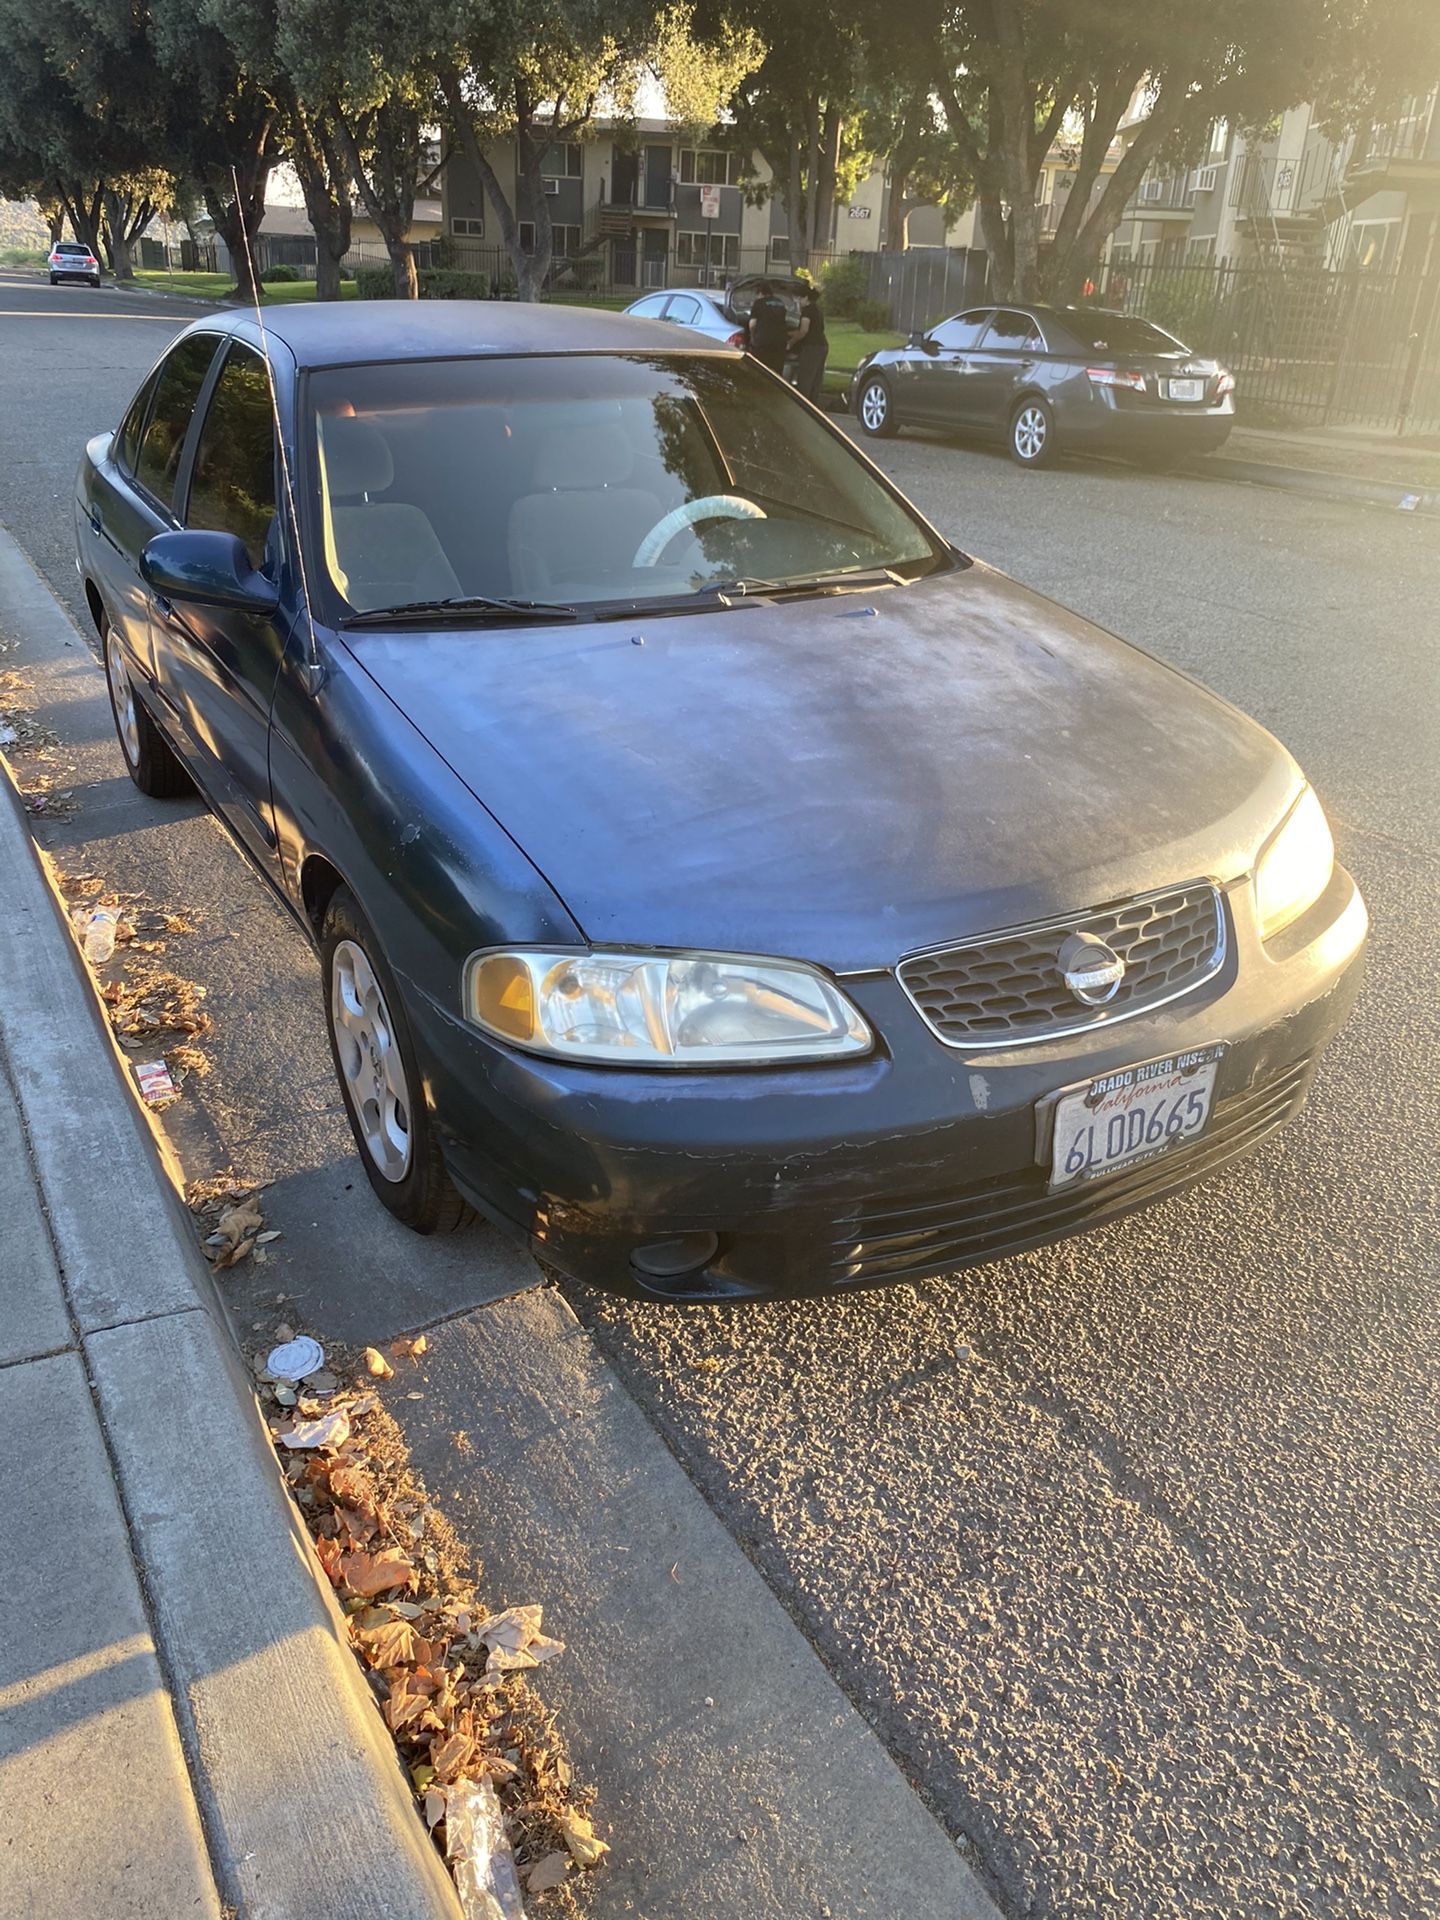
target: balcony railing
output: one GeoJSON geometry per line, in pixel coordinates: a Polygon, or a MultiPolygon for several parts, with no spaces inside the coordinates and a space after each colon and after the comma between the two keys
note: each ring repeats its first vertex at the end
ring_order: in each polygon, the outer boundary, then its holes
{"type": "Polygon", "coordinates": [[[1437,120],[1437,103],[1440,93],[1438,89],[1427,95],[1413,97],[1393,120],[1373,126],[1356,144],[1350,163],[1352,173],[1376,169],[1395,161],[1428,161],[1440,166],[1440,124],[1437,120]]]}

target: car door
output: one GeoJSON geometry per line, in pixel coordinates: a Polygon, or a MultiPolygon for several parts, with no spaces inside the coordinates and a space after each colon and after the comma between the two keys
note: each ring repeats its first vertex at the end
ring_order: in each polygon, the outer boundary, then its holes
{"type": "Polygon", "coordinates": [[[154,696],[155,682],[151,594],[139,571],[139,555],[156,533],[175,529],[174,490],[195,404],[220,342],[218,333],[198,333],[184,337],[147,379],[109,443],[92,442],[82,468],[76,503],[77,547],[85,577],[94,583],[109,623],[116,630],[136,684],[154,696]]]}
{"type": "Polygon", "coordinates": [[[984,332],[992,310],[988,308],[972,310],[941,323],[926,336],[926,345],[915,357],[918,364],[912,387],[914,401],[905,409],[927,424],[949,428],[970,424],[975,417],[968,387],[973,370],[971,354],[984,332]]]}
{"type": "Polygon", "coordinates": [[[971,369],[966,389],[969,406],[969,425],[1002,428],[1009,419],[1016,397],[1035,371],[1045,344],[1034,316],[1015,309],[996,309],[984,334],[970,355],[971,369]]]}
{"type": "Polygon", "coordinates": [[[700,304],[695,297],[684,294],[672,294],[669,299],[665,309],[664,318],[671,323],[693,329],[699,324],[701,311],[700,304]]]}
{"type": "MultiPolygon", "coordinates": [[[[157,658],[163,693],[178,716],[200,782],[226,820],[267,867],[274,861],[275,836],[270,791],[268,744],[271,704],[278,666],[291,623],[284,609],[265,619],[229,609],[156,601],[157,658]]],[[[189,529],[231,532],[244,542],[254,568],[278,579],[283,526],[277,516],[276,448],[269,378],[262,355],[242,341],[232,340],[209,389],[188,467],[182,522],[189,529]]]]}

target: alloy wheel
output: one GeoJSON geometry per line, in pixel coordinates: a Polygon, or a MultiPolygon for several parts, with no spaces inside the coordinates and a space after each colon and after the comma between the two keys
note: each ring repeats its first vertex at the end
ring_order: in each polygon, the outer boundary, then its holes
{"type": "Polygon", "coordinates": [[[1013,436],[1015,449],[1021,460],[1034,461],[1043,453],[1048,435],[1048,425],[1044,412],[1038,405],[1030,404],[1019,410],[1014,423],[1013,436]]]}
{"type": "Polygon", "coordinates": [[[113,700],[119,738],[127,762],[133,768],[138,764],[140,753],[139,729],[133,688],[128,671],[121,656],[115,633],[112,628],[106,633],[105,646],[106,667],[113,700]]]}
{"type": "Polygon", "coordinates": [[[385,997],[368,957],[356,942],[341,939],[332,956],[330,1007],[337,1057],[366,1152],[377,1172],[390,1183],[402,1182],[410,1167],[412,1152],[410,1100],[405,1071],[385,997]]]}
{"type": "Polygon", "coordinates": [[[867,386],[861,398],[860,416],[863,425],[869,432],[880,432],[886,424],[889,409],[887,389],[878,381],[867,386]]]}

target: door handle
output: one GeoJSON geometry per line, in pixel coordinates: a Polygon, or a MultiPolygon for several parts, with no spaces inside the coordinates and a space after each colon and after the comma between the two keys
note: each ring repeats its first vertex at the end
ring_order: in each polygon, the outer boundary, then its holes
{"type": "Polygon", "coordinates": [[[92,505],[87,508],[87,515],[92,531],[98,535],[102,532],[102,519],[97,509],[92,505]]]}

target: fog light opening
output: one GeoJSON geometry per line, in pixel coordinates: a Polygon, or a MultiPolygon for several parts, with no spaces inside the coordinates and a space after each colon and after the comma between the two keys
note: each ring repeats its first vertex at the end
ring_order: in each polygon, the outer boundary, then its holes
{"type": "Polygon", "coordinates": [[[673,1236],[636,1249],[631,1253],[631,1264],[639,1272],[653,1279],[676,1279],[703,1268],[715,1257],[719,1247],[719,1236],[713,1232],[692,1232],[673,1236]]]}

